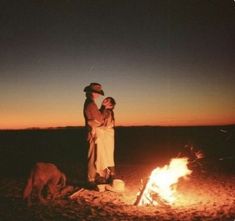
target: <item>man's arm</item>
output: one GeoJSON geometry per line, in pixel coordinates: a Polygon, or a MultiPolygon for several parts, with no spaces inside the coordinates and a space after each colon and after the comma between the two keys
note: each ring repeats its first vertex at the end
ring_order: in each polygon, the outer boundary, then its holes
{"type": "Polygon", "coordinates": [[[103,122],[103,116],[101,112],[99,110],[96,104],[92,102],[93,103],[89,103],[86,108],[85,111],[85,112],[87,119],[88,123],[90,120],[91,122],[94,121],[93,124],[99,124],[97,123],[98,121],[101,125],[103,122]]]}

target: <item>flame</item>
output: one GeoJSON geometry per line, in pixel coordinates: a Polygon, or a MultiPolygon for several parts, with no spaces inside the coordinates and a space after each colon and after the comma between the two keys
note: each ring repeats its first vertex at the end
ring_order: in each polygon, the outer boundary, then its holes
{"type": "Polygon", "coordinates": [[[169,165],[165,165],[165,166],[161,168],[157,167],[157,168],[153,170],[146,184],[142,190],[143,191],[139,193],[138,203],[137,201],[136,205],[143,205],[150,204],[154,205],[163,204],[172,204],[175,200],[176,185],[178,181],[181,177],[184,177],[191,174],[192,171],[187,167],[188,162],[188,158],[174,158],[170,161],[169,165]]]}

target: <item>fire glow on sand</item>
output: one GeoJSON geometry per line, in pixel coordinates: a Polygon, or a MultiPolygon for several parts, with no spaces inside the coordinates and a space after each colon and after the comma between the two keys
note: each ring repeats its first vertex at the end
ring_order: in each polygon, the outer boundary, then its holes
{"type": "Polygon", "coordinates": [[[142,190],[138,193],[136,201],[134,205],[140,206],[143,205],[161,205],[159,204],[167,205],[171,205],[174,203],[175,199],[176,185],[179,179],[183,177],[185,177],[191,174],[193,172],[187,167],[188,163],[188,158],[174,158],[170,161],[169,165],[165,165],[163,168],[158,167],[152,171],[151,175],[147,181],[143,186],[142,190]]]}

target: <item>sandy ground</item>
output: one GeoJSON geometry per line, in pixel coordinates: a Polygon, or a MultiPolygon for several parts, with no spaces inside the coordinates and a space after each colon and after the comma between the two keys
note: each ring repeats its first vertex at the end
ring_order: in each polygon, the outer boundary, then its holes
{"type": "Polygon", "coordinates": [[[116,161],[118,178],[124,180],[126,187],[124,193],[104,192],[98,192],[84,189],[76,199],[72,200],[68,197],[81,188],[84,168],[85,151],[83,138],[85,133],[81,128],[50,130],[2,131],[0,137],[0,221],[49,221],[84,220],[105,221],[116,220],[120,221],[129,220],[166,220],[193,221],[200,220],[205,221],[210,220],[235,221],[235,213],[235,126],[229,127],[208,127],[164,128],[158,127],[116,128],[116,161]],[[141,185],[141,179],[146,179],[154,168],[165,165],[169,160],[180,152],[186,144],[192,145],[206,153],[206,157],[202,163],[202,167],[193,168],[193,172],[188,179],[182,179],[178,184],[175,204],[171,206],[164,205],[158,206],[133,206],[141,185]],[[35,203],[29,208],[21,197],[27,179],[27,175],[34,162],[39,161],[54,162],[68,177],[68,185],[57,199],[44,205],[35,203]]]}
{"type": "Polygon", "coordinates": [[[222,220],[235,221],[235,174],[225,173],[224,171],[216,170],[210,172],[206,171],[195,171],[191,174],[189,179],[181,179],[177,186],[177,199],[174,205],[170,206],[134,206],[135,199],[141,185],[141,179],[147,177],[150,173],[152,169],[153,165],[123,165],[118,167],[118,176],[125,181],[126,188],[124,193],[116,193],[108,191],[102,192],[98,192],[85,189],[81,191],[78,197],[72,200],[68,197],[81,187],[74,185],[67,186],[62,195],[52,202],[48,202],[46,205],[34,204],[29,208],[22,199],[22,193],[26,179],[20,178],[4,178],[0,180],[0,214],[1,220],[32,220],[89,220],[159,220],[222,220]]]}

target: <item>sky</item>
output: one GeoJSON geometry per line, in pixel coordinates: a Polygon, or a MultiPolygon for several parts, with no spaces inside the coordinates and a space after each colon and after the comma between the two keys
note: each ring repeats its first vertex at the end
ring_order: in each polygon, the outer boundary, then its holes
{"type": "MultiPolygon", "coordinates": [[[[235,2],[231,0],[181,0],[177,1],[165,0],[116,1],[92,0],[54,0],[14,1],[2,0],[0,6],[0,129],[9,129],[37,127],[84,126],[83,107],[85,97],[83,89],[93,81],[102,84],[105,95],[114,97],[117,103],[115,108],[116,126],[152,125],[161,126],[202,125],[226,125],[235,123],[235,43],[234,39],[235,21],[235,2]]],[[[104,96],[97,101],[98,107],[104,96]]]]}

